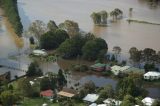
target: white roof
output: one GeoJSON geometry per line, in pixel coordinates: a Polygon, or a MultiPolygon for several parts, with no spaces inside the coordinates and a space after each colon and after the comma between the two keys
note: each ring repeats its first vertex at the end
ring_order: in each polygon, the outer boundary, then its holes
{"type": "Polygon", "coordinates": [[[118,70],[122,71],[126,70],[130,68],[130,66],[123,66],[123,67],[116,65],[115,65],[110,68],[113,70],[118,70]]]}
{"type": "Polygon", "coordinates": [[[110,98],[107,99],[103,101],[103,102],[107,104],[111,104],[113,102],[116,104],[114,105],[119,105],[123,102],[121,101],[110,98]]]}
{"type": "Polygon", "coordinates": [[[107,106],[107,104],[98,104],[100,105],[96,105],[99,106],[107,106]]]}
{"type": "Polygon", "coordinates": [[[147,106],[151,106],[155,100],[155,99],[148,97],[145,98],[141,101],[147,106]]]}
{"type": "Polygon", "coordinates": [[[34,83],[33,81],[29,81],[29,82],[32,86],[34,83]]]}
{"type": "Polygon", "coordinates": [[[33,54],[34,54],[37,55],[35,54],[40,55],[47,55],[47,53],[43,50],[33,50],[33,54]]]}
{"type": "Polygon", "coordinates": [[[99,97],[99,95],[95,94],[88,94],[87,96],[82,99],[89,102],[95,102],[99,97]]]}
{"type": "Polygon", "coordinates": [[[88,105],[91,106],[97,106],[97,104],[95,103],[90,104],[92,105],[88,105]]]}
{"type": "Polygon", "coordinates": [[[45,103],[43,104],[41,105],[43,106],[49,106],[45,103]]]}
{"type": "Polygon", "coordinates": [[[160,76],[160,72],[157,72],[152,71],[145,73],[144,76],[160,76]]]}

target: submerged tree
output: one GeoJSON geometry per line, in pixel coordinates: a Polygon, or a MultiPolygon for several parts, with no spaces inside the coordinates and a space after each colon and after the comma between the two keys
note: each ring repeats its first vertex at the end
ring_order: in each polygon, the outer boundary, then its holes
{"type": "Polygon", "coordinates": [[[47,27],[49,31],[56,31],[54,30],[58,29],[58,27],[54,21],[52,20],[50,20],[47,25],[47,27]]]}
{"type": "Polygon", "coordinates": [[[75,22],[70,20],[66,20],[65,22],[60,24],[59,27],[67,31],[70,37],[71,38],[79,34],[79,29],[80,31],[78,23],[75,22]]]}
{"type": "Polygon", "coordinates": [[[115,9],[114,10],[110,12],[110,16],[113,17],[113,21],[115,21],[119,18],[117,17],[120,16],[122,17],[123,13],[120,9],[117,8],[115,9]]]}
{"type": "Polygon", "coordinates": [[[114,46],[112,51],[113,51],[116,57],[116,61],[117,60],[119,53],[120,55],[121,49],[119,46],[114,46]]]}
{"type": "Polygon", "coordinates": [[[104,10],[103,11],[97,12],[98,13],[94,12],[90,15],[92,16],[91,17],[95,25],[98,24],[96,25],[107,24],[108,13],[104,10]]]}

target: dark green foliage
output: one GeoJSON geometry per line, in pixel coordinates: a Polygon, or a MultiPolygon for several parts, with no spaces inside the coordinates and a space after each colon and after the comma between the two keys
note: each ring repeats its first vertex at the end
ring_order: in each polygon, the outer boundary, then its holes
{"type": "Polygon", "coordinates": [[[36,62],[32,62],[29,67],[27,73],[26,71],[26,76],[30,77],[35,76],[42,76],[43,74],[40,68],[39,67],[38,63],[36,62]]]}
{"type": "Polygon", "coordinates": [[[58,49],[58,51],[62,56],[66,58],[70,58],[75,57],[82,54],[82,51],[81,50],[84,45],[86,41],[86,39],[85,38],[79,35],[77,36],[75,36],[70,39],[68,39],[64,42],[62,43],[58,49]]]}
{"type": "Polygon", "coordinates": [[[40,44],[41,48],[48,50],[54,49],[58,47],[59,47],[59,45],[63,42],[68,38],[69,38],[68,33],[67,35],[66,31],[58,29],[54,31],[50,31],[44,34],[40,37],[40,44]]]}
{"type": "Polygon", "coordinates": [[[54,90],[56,87],[56,79],[52,78],[51,79],[47,77],[43,78],[40,82],[40,89],[41,91],[50,89],[54,90]]]}
{"type": "Polygon", "coordinates": [[[5,0],[1,1],[2,3],[2,7],[3,7],[5,11],[5,15],[7,16],[9,21],[12,25],[13,29],[14,27],[15,32],[18,36],[22,36],[21,35],[23,31],[23,28],[20,17],[19,16],[17,5],[17,0],[5,0]]]}
{"type": "Polygon", "coordinates": [[[155,65],[153,64],[147,64],[147,62],[144,66],[145,72],[152,71],[156,70],[155,69],[155,65]]]}
{"type": "Polygon", "coordinates": [[[34,92],[30,83],[29,84],[29,80],[26,78],[19,80],[18,83],[18,87],[20,94],[26,97],[32,97],[34,92]]]}
{"type": "Polygon", "coordinates": [[[106,85],[108,86],[103,87],[103,89],[99,92],[100,98],[105,98],[103,99],[109,98],[113,98],[114,96],[114,91],[111,85],[106,85]]]}
{"type": "Polygon", "coordinates": [[[29,38],[30,44],[35,44],[34,38],[32,37],[29,38]]]}
{"type": "Polygon", "coordinates": [[[58,75],[58,84],[60,87],[65,85],[67,82],[64,75],[62,70],[60,69],[59,68],[58,75]]]}
{"type": "Polygon", "coordinates": [[[1,101],[3,105],[4,106],[11,106],[15,104],[16,102],[20,100],[19,96],[15,93],[11,92],[13,91],[7,90],[3,92],[2,92],[0,96],[1,101]]]}
{"type": "Polygon", "coordinates": [[[106,41],[100,38],[96,38],[93,40],[89,40],[91,41],[85,42],[87,43],[83,46],[82,51],[84,59],[89,60],[95,60],[99,57],[97,56],[103,57],[106,53],[108,49],[107,43],[105,42],[106,41]]]}

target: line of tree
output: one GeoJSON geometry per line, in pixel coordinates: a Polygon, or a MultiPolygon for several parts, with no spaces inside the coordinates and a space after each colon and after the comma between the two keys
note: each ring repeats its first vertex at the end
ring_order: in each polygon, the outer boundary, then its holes
{"type": "Polygon", "coordinates": [[[23,28],[20,17],[18,12],[17,1],[18,0],[0,0],[1,7],[4,9],[5,13],[5,14],[8,18],[9,21],[14,29],[15,33],[19,36],[21,36],[22,32],[23,32],[23,28]]]}
{"type": "Polygon", "coordinates": [[[93,12],[91,15],[91,17],[95,25],[106,25],[107,24],[107,20],[110,14],[111,17],[113,17],[113,21],[115,21],[119,18],[117,17],[120,16],[122,17],[123,13],[123,11],[117,8],[114,9],[114,10],[109,13],[108,12],[104,10],[99,12],[93,12]]]}

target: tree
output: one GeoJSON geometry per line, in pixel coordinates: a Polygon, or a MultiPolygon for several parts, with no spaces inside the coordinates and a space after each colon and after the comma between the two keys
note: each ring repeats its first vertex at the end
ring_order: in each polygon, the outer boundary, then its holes
{"type": "Polygon", "coordinates": [[[95,25],[98,24],[102,23],[101,22],[101,15],[98,13],[93,12],[91,15],[91,17],[95,25]]]}
{"type": "Polygon", "coordinates": [[[34,38],[32,37],[29,38],[30,44],[35,44],[34,38]]]}
{"type": "Polygon", "coordinates": [[[58,48],[61,43],[65,41],[65,40],[69,38],[68,33],[67,35],[66,31],[59,29],[58,29],[54,31],[49,31],[44,34],[40,37],[40,44],[41,48],[48,50],[50,50],[58,48]]]}
{"type": "Polygon", "coordinates": [[[47,30],[46,26],[44,22],[40,20],[36,20],[36,21],[32,23],[29,27],[29,32],[33,34],[37,39],[38,40],[40,40],[41,35],[44,34],[47,30]]]}
{"type": "Polygon", "coordinates": [[[79,27],[78,23],[75,22],[70,20],[66,20],[65,22],[60,24],[60,25],[58,26],[64,30],[66,30],[70,37],[71,38],[79,34],[79,27]]]}
{"type": "Polygon", "coordinates": [[[75,57],[79,55],[82,55],[82,50],[81,50],[84,45],[86,41],[84,37],[79,35],[77,36],[75,36],[70,39],[65,40],[59,47],[57,50],[59,54],[60,53],[64,58],[71,58],[75,57]]]}
{"type": "Polygon", "coordinates": [[[63,71],[60,69],[59,68],[58,75],[58,85],[61,87],[63,87],[67,82],[64,75],[63,76],[63,71]]]}
{"type": "Polygon", "coordinates": [[[105,50],[106,52],[102,52],[105,53],[102,55],[105,55],[107,51],[108,49],[107,43],[105,42],[106,41],[100,38],[96,38],[96,39],[88,41],[89,42],[86,42],[82,49],[82,51],[84,59],[89,60],[93,60],[97,59],[98,55],[99,55],[101,50],[105,50]]]}
{"type": "Polygon", "coordinates": [[[57,82],[56,83],[57,79],[52,77],[51,78],[47,77],[44,77],[40,82],[40,89],[41,91],[50,89],[55,90],[57,82]]]}
{"type": "Polygon", "coordinates": [[[26,71],[26,76],[30,77],[35,76],[42,76],[43,74],[40,68],[39,67],[38,63],[36,62],[32,62],[29,67],[27,73],[26,71]]]}
{"type": "Polygon", "coordinates": [[[153,103],[152,106],[160,106],[160,100],[156,99],[153,103]]]}
{"type": "Polygon", "coordinates": [[[113,51],[116,57],[116,61],[117,60],[119,53],[120,55],[121,49],[119,46],[114,46],[112,51],[113,51]]]}
{"type": "Polygon", "coordinates": [[[11,106],[17,103],[20,99],[19,95],[16,95],[18,94],[11,92],[13,91],[8,90],[7,91],[3,91],[0,96],[1,101],[4,106],[11,106]]]}
{"type": "Polygon", "coordinates": [[[30,84],[28,79],[24,78],[19,80],[18,81],[18,87],[17,87],[21,95],[25,96],[26,97],[32,97],[33,95],[33,90],[31,84],[30,84]]]}
{"type": "Polygon", "coordinates": [[[48,30],[50,31],[54,31],[58,29],[58,27],[54,21],[52,20],[50,20],[47,25],[48,30]]]}
{"type": "Polygon", "coordinates": [[[123,15],[123,11],[117,8],[114,9],[114,10],[110,12],[110,16],[114,17],[113,18],[113,21],[117,20],[118,16],[122,16],[123,15]]]}
{"type": "Polygon", "coordinates": [[[151,61],[152,56],[156,54],[156,51],[150,48],[145,48],[142,52],[142,57],[144,61],[149,62],[151,61]]]}
{"type": "Polygon", "coordinates": [[[129,51],[130,55],[130,59],[135,63],[140,63],[142,56],[142,51],[139,51],[136,47],[132,47],[132,49],[131,47],[129,51]]]}
{"type": "Polygon", "coordinates": [[[126,95],[123,100],[121,104],[121,106],[134,106],[135,102],[134,97],[133,97],[130,95],[126,95]]]}
{"type": "Polygon", "coordinates": [[[156,70],[155,69],[155,64],[150,64],[146,63],[144,66],[145,72],[152,71],[156,70]]]}
{"type": "Polygon", "coordinates": [[[100,98],[105,98],[103,99],[109,98],[113,98],[114,96],[114,91],[112,87],[112,85],[108,85],[106,86],[101,90],[99,94],[100,96],[100,98]]]}

